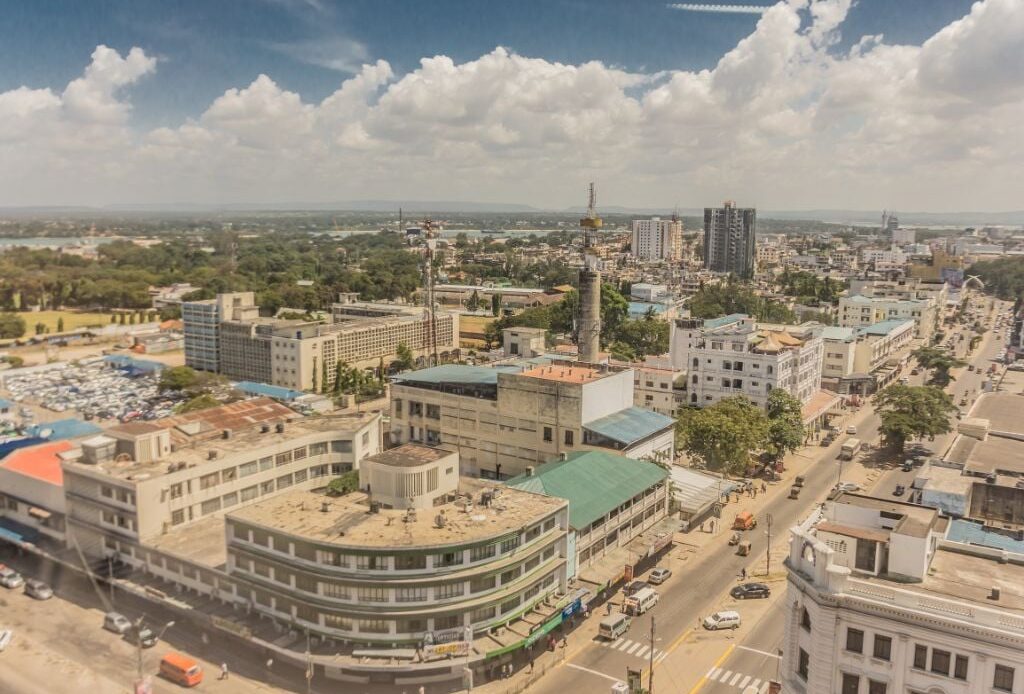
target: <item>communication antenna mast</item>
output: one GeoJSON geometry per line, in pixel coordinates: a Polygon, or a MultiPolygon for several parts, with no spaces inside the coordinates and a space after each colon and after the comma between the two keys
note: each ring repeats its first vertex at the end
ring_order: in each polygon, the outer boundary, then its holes
{"type": "Polygon", "coordinates": [[[434,281],[434,263],[436,244],[436,235],[431,218],[426,218],[421,223],[425,247],[424,255],[423,276],[426,328],[426,345],[431,366],[439,364],[438,353],[434,281]]]}

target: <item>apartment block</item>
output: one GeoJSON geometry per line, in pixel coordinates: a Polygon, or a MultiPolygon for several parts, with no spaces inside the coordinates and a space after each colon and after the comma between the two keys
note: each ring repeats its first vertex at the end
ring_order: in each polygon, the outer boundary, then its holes
{"type": "Polygon", "coordinates": [[[522,473],[525,469],[557,458],[561,453],[598,449],[614,451],[629,457],[672,460],[674,423],[673,418],[634,406],[633,370],[567,361],[543,360],[538,366],[529,362],[488,367],[482,366],[447,365],[401,374],[392,381],[391,443],[419,442],[453,448],[460,452],[463,474],[502,479],[522,473]]]}
{"type": "Polygon", "coordinates": [[[258,314],[254,292],[221,293],[215,299],[186,302],[181,303],[186,365],[199,370],[219,372],[220,366],[220,325],[223,321],[240,319],[258,314]]]}
{"type": "Polygon", "coordinates": [[[733,201],[726,201],[722,208],[704,208],[704,267],[717,273],[730,273],[742,278],[750,278],[754,275],[756,223],[756,210],[752,208],[737,208],[733,201]]]}
{"type": "Polygon", "coordinates": [[[912,320],[915,325],[914,332],[917,339],[927,339],[935,331],[941,311],[934,299],[899,299],[857,295],[840,297],[838,309],[838,324],[842,327],[865,328],[884,321],[895,320],[912,320]]]}
{"type": "Polygon", "coordinates": [[[682,222],[675,219],[664,220],[659,217],[655,217],[645,220],[632,220],[631,254],[641,260],[654,261],[675,260],[679,258],[682,236],[682,222]]]}
{"type": "Polygon", "coordinates": [[[847,692],[854,694],[1024,692],[1024,607],[1019,586],[1024,585],[1024,543],[1008,535],[989,533],[989,540],[962,542],[948,538],[949,519],[940,517],[937,509],[852,494],[841,494],[828,501],[792,531],[787,566],[788,582],[783,611],[785,630],[781,668],[783,691],[792,693],[847,692]]]}
{"type": "Polygon", "coordinates": [[[840,393],[868,394],[883,388],[895,379],[909,355],[915,331],[915,321],[908,319],[893,319],[858,328],[842,327],[827,327],[822,330],[823,350],[822,385],[840,393]]]}

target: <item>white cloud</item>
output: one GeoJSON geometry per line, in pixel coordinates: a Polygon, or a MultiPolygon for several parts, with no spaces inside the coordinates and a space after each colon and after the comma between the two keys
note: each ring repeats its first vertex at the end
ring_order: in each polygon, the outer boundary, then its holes
{"type": "Polygon", "coordinates": [[[344,37],[328,37],[285,43],[270,43],[267,47],[301,62],[344,73],[353,74],[359,72],[363,63],[369,59],[369,52],[364,43],[344,37]]]}
{"type": "Polygon", "coordinates": [[[417,69],[397,77],[387,62],[348,66],[353,75],[320,103],[310,103],[261,74],[250,85],[228,89],[203,111],[180,125],[146,132],[131,128],[128,87],[155,70],[156,62],[137,47],[124,56],[101,45],[81,77],[61,92],[25,86],[0,95],[0,205],[186,201],[216,202],[345,200],[359,197],[514,201],[553,206],[579,203],[585,181],[596,179],[608,204],[699,206],[726,198],[771,208],[828,207],[971,209],[1019,207],[1017,184],[1024,118],[1024,8],[1019,0],[987,0],[919,46],[887,44],[882,36],[863,37],[842,56],[833,50],[851,0],[785,0],[764,11],[754,31],[708,70],[639,75],[596,62],[575,65],[522,56],[503,48],[460,64],[445,56],[424,57],[417,69]]]}

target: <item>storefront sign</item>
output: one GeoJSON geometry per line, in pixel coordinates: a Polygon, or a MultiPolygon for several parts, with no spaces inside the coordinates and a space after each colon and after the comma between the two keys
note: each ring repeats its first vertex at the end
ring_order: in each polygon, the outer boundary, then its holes
{"type": "Polygon", "coordinates": [[[469,643],[465,641],[456,641],[447,643],[428,645],[423,647],[423,658],[428,659],[463,656],[469,653],[469,643]]]}

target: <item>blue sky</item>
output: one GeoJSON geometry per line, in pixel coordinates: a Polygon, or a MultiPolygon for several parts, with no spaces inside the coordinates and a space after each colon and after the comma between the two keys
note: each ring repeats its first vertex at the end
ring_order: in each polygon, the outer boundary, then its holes
{"type": "MultiPolygon", "coordinates": [[[[60,86],[77,76],[94,48],[101,43],[124,52],[136,45],[160,59],[160,79],[142,82],[132,91],[138,125],[169,125],[198,112],[229,87],[247,84],[261,72],[310,101],[318,101],[334,91],[347,73],[309,62],[333,56],[357,69],[360,54],[368,60],[386,59],[399,75],[416,68],[422,56],[448,55],[458,62],[472,60],[500,45],[527,56],[574,64],[595,60],[636,72],[708,68],[754,28],[758,15],[690,12],[669,9],[666,2],[643,0],[527,0],[523,2],[376,0],[143,0],[117,1],[2,0],[4,22],[0,23],[0,91],[21,86],[60,86]],[[324,46],[319,57],[287,54],[289,44],[298,52],[302,46],[324,46]]],[[[884,33],[888,42],[917,44],[968,10],[972,0],[859,0],[849,12],[837,50],[844,49],[861,36],[884,33]]],[[[772,4],[745,0],[742,4],[772,4]]]]}
{"type": "Polygon", "coordinates": [[[526,0],[519,2],[435,0],[154,0],[108,1],[0,0],[0,206],[208,203],[328,203],[370,199],[524,203],[552,209],[579,204],[593,179],[605,204],[655,208],[700,207],[726,199],[770,209],[841,209],[947,211],[1020,209],[1019,163],[1024,157],[1024,0],[723,0],[719,6],[764,5],[763,13],[681,11],[651,0],[526,0]]]}

